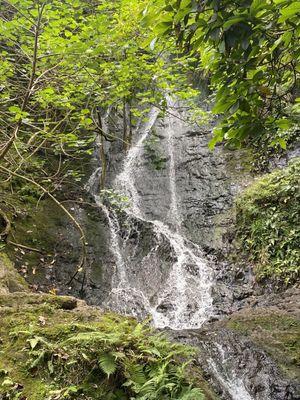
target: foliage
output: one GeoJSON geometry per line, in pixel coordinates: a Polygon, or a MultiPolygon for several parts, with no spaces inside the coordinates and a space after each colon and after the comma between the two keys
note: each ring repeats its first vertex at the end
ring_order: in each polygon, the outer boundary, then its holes
{"type": "Polygon", "coordinates": [[[160,150],[160,147],[159,138],[154,131],[149,138],[145,140],[144,144],[144,148],[146,157],[150,160],[150,162],[154,169],[159,171],[160,170],[164,169],[167,161],[167,158],[163,156],[163,155],[160,150]]]}
{"type": "Polygon", "coordinates": [[[112,189],[104,189],[100,191],[101,198],[103,203],[107,203],[113,210],[121,212],[125,210],[125,209],[129,207],[130,202],[128,197],[121,194],[117,192],[112,189]]]}
{"type": "Polygon", "coordinates": [[[104,189],[105,183],[108,142],[119,141],[119,149],[126,152],[131,144],[134,129],[148,114],[148,110],[156,106],[164,112],[167,106],[165,98],[166,92],[188,100],[196,95],[187,78],[187,72],[191,67],[189,58],[180,56],[172,41],[152,47],[149,29],[140,26],[140,14],[147,0],[122,0],[97,2],[85,0],[5,0],[0,2],[0,126],[0,179],[11,192],[18,192],[23,200],[40,204],[40,200],[48,195],[61,208],[80,232],[82,253],[78,265],[80,272],[86,261],[86,241],[80,225],[69,211],[70,203],[64,208],[62,201],[82,198],[83,194],[78,195],[79,185],[85,175],[96,140],[99,145],[101,168],[100,188],[104,189]],[[167,57],[172,53],[172,63],[167,57]]]}
{"type": "Polygon", "coordinates": [[[204,396],[200,389],[196,388],[191,379],[187,377],[187,369],[194,351],[187,347],[170,342],[164,337],[155,333],[146,323],[141,324],[132,318],[127,318],[112,314],[101,314],[94,309],[86,307],[72,311],[63,311],[61,307],[71,309],[71,304],[55,302],[60,297],[24,294],[18,297],[11,295],[10,299],[6,296],[11,305],[10,312],[2,314],[3,318],[0,330],[3,351],[0,355],[0,385],[0,393],[14,399],[26,396],[32,400],[39,399],[120,399],[161,400],[166,399],[189,400],[203,400],[204,396]],[[18,311],[21,301],[23,305],[22,312],[18,311]]]}
{"type": "MultiPolygon", "coordinates": [[[[124,113],[123,118],[127,118],[125,111],[127,104],[130,109],[130,120],[135,124],[137,118],[145,114],[152,103],[165,108],[165,91],[176,91],[177,95],[187,98],[195,95],[186,78],[185,73],[189,68],[188,61],[176,55],[176,48],[171,49],[174,53],[171,64],[164,55],[164,46],[159,46],[154,50],[149,44],[148,30],[139,26],[139,14],[145,5],[145,1],[121,0],[96,4],[84,0],[47,2],[28,0],[11,0],[3,2],[3,8],[0,13],[2,50],[0,54],[1,87],[0,98],[0,110],[3,123],[1,134],[2,145],[5,149],[5,141],[14,129],[19,129],[15,139],[19,157],[29,155],[37,148],[69,156],[79,155],[84,151],[88,151],[94,138],[94,132],[102,129],[97,122],[103,110],[113,107],[124,113]]],[[[167,43],[168,52],[172,43],[167,43]]]]}
{"type": "Polygon", "coordinates": [[[300,269],[300,234],[298,229],[299,223],[299,196],[300,161],[296,160],[287,167],[264,176],[248,187],[236,201],[237,217],[237,230],[236,234],[239,247],[256,265],[255,271],[259,279],[270,278],[290,284],[294,282],[299,275],[300,269]]]}
{"type": "Polygon", "coordinates": [[[216,93],[216,100],[213,112],[221,117],[220,123],[215,129],[211,147],[224,139],[232,145],[239,146],[246,142],[265,140],[269,146],[280,146],[285,149],[291,138],[285,132],[299,123],[299,97],[297,98],[297,82],[299,75],[299,58],[300,2],[293,0],[240,0],[232,2],[231,0],[208,0],[201,2],[193,0],[152,0],[144,12],[143,22],[154,27],[154,36],[158,37],[173,33],[189,54],[199,57],[199,66],[210,79],[211,87],[216,93]]]}

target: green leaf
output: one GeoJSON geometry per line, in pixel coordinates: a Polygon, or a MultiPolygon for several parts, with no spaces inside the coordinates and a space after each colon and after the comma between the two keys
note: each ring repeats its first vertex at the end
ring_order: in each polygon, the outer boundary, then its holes
{"type": "Polygon", "coordinates": [[[286,7],[281,9],[281,13],[284,17],[284,20],[293,16],[299,13],[300,13],[300,2],[298,1],[293,1],[290,5],[286,7]]]}
{"type": "Polygon", "coordinates": [[[39,337],[35,337],[33,338],[28,340],[29,343],[31,347],[31,349],[35,349],[37,345],[40,341],[40,338],[39,337]]]}
{"type": "Polygon", "coordinates": [[[116,362],[114,356],[110,353],[103,353],[99,358],[99,364],[102,370],[105,374],[109,376],[115,372],[117,367],[116,362]]]}
{"type": "Polygon", "coordinates": [[[278,138],[277,141],[282,149],[286,150],[287,146],[287,145],[286,141],[282,138],[278,138]]]}
{"type": "Polygon", "coordinates": [[[223,24],[223,29],[226,30],[227,30],[232,26],[242,21],[245,21],[245,16],[236,16],[231,18],[223,24]]]}
{"type": "Polygon", "coordinates": [[[213,107],[212,112],[216,114],[220,114],[225,112],[229,110],[232,105],[235,104],[235,100],[227,101],[227,102],[222,98],[216,103],[217,104],[213,107]]]}

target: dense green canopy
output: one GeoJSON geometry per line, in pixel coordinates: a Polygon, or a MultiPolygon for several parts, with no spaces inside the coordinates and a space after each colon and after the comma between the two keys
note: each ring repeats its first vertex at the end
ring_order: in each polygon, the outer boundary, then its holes
{"type": "Polygon", "coordinates": [[[144,13],[144,22],[152,26],[155,25],[154,34],[158,38],[170,34],[176,37],[178,42],[187,53],[198,57],[200,69],[210,80],[211,88],[216,94],[214,113],[221,116],[221,122],[215,131],[211,146],[224,139],[235,145],[241,145],[250,138],[253,141],[262,139],[272,146],[279,145],[285,149],[288,141],[292,140],[299,121],[299,73],[300,2],[291,0],[208,0],[204,1],[188,0],[153,0],[144,13]]]}

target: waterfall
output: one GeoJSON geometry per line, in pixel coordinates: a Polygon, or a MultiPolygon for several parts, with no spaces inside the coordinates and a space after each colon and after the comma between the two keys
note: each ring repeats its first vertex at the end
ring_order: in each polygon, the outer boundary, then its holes
{"type": "MultiPolygon", "coordinates": [[[[198,328],[210,317],[213,311],[211,294],[212,278],[211,270],[203,256],[200,247],[186,239],[181,232],[181,225],[176,188],[176,165],[173,145],[174,137],[173,125],[177,117],[168,116],[166,132],[169,161],[170,208],[169,217],[171,223],[167,224],[159,220],[150,220],[145,217],[135,178],[138,164],[144,149],[144,143],[156,121],[159,111],[156,107],[149,112],[147,121],[138,128],[135,134],[138,138],[127,154],[121,171],[114,181],[114,189],[130,199],[130,207],[125,211],[129,220],[133,219],[152,225],[152,230],[158,241],[166,240],[174,253],[176,259],[171,268],[164,288],[156,291],[155,300],[147,298],[143,291],[134,286],[127,278],[126,264],[130,263],[130,260],[125,260],[119,245],[118,225],[115,214],[101,206],[108,220],[111,233],[112,250],[116,260],[118,282],[113,288],[107,303],[110,307],[125,310],[124,303],[130,304],[130,314],[137,315],[135,308],[139,303],[152,317],[154,326],[161,328],[166,327],[178,329],[198,328]]],[[[168,103],[174,105],[169,98],[168,103]]]]}

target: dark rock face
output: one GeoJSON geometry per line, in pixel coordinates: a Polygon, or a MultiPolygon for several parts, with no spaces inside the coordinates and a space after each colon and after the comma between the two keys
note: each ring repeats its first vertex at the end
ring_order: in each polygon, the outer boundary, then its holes
{"type": "Polygon", "coordinates": [[[195,331],[183,332],[173,335],[176,339],[197,347],[200,351],[196,359],[196,363],[199,367],[204,369],[215,389],[222,399],[261,400],[294,400],[299,398],[299,387],[296,381],[283,377],[282,372],[267,354],[247,337],[239,335],[232,331],[222,328],[216,329],[214,326],[210,325],[206,332],[199,332],[195,331]]]}

